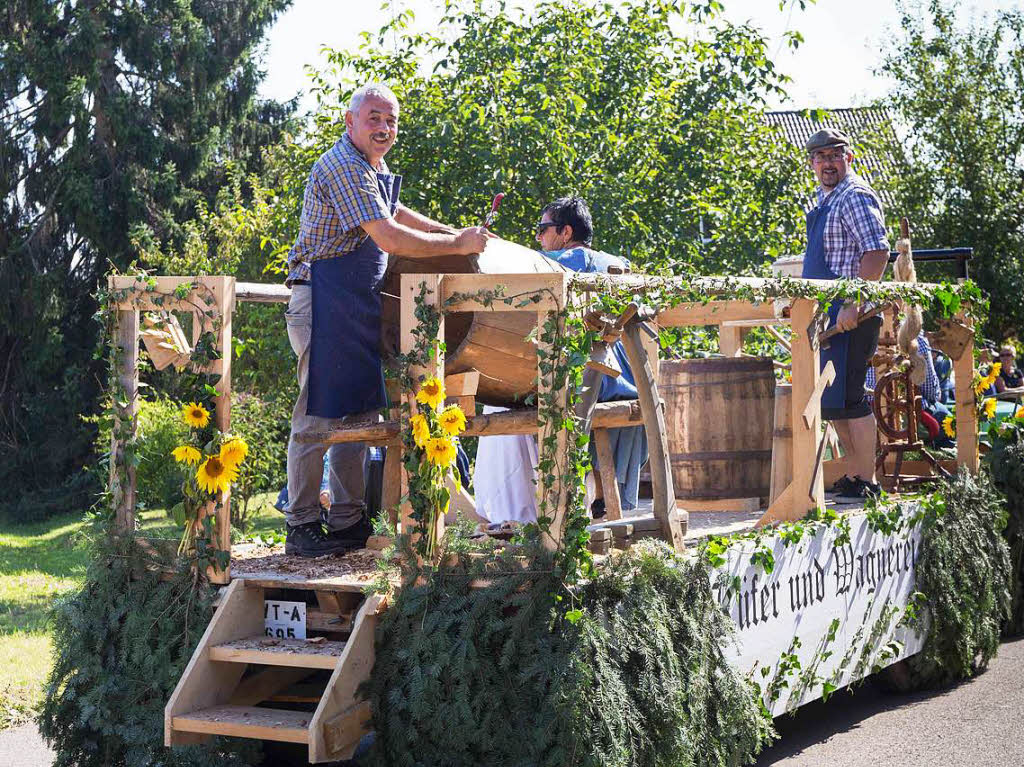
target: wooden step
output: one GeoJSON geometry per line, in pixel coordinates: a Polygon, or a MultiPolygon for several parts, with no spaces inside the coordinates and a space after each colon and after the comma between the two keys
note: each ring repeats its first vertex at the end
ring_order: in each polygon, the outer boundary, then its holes
{"type": "Polygon", "coordinates": [[[249,738],[295,743],[309,743],[309,725],[313,713],[246,706],[225,705],[200,710],[188,714],[173,716],[172,727],[174,731],[249,738]]]}
{"type": "Polygon", "coordinates": [[[318,643],[300,639],[274,639],[266,637],[254,637],[245,639],[235,640],[213,646],[209,651],[209,660],[239,663],[334,670],[345,646],[344,641],[325,641],[318,643]]]}

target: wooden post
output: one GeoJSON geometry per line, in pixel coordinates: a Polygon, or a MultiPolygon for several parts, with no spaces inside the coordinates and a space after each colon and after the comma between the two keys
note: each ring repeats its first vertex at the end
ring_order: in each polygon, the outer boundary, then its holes
{"type": "MultiPolygon", "coordinates": [[[[974,366],[973,347],[973,336],[968,340],[961,356],[953,361],[955,380],[955,396],[957,463],[968,468],[975,475],[979,469],[978,424],[974,386],[974,366]]],[[[962,312],[957,319],[969,328],[973,328],[973,321],[962,312]]]]}
{"type": "Polygon", "coordinates": [[[643,346],[641,330],[638,321],[632,321],[624,327],[622,340],[637,388],[648,443],[650,468],[652,481],[654,516],[659,520],[664,538],[677,552],[684,549],[684,533],[681,527],[680,514],[677,510],[670,464],[664,410],[664,406],[659,397],[654,372],[643,346]]]}
{"type": "Polygon", "coordinates": [[[821,419],[819,402],[812,410],[810,418],[805,418],[805,409],[817,390],[820,373],[820,367],[815,316],[818,306],[817,302],[811,299],[795,299],[792,305],[791,313],[793,334],[792,349],[792,445],[793,479],[792,507],[786,519],[792,520],[801,519],[809,510],[824,507],[824,488],[823,473],[815,471],[821,419]]]}
{"type": "Polygon", "coordinates": [[[599,470],[606,510],[605,521],[621,520],[622,516],[622,509],[618,486],[613,452],[611,448],[610,437],[607,429],[599,428],[592,430],[599,464],[599,470]]]}
{"type": "MultiPolygon", "coordinates": [[[[538,449],[540,457],[537,480],[537,498],[538,522],[543,516],[550,520],[549,532],[543,539],[543,545],[550,550],[557,549],[561,542],[567,511],[567,489],[562,477],[567,473],[567,432],[560,428],[561,416],[555,421],[539,422],[538,437],[538,449]],[[553,462],[549,465],[545,460],[545,445],[550,439],[555,441],[553,462]],[[543,478],[550,474],[556,477],[550,488],[545,489],[543,478]]],[[[549,407],[563,414],[568,409],[569,389],[567,382],[552,388],[550,377],[544,374],[543,367],[556,364],[553,344],[541,340],[545,333],[545,324],[556,322],[558,334],[564,332],[564,318],[560,315],[567,302],[567,276],[559,273],[553,287],[555,310],[537,312],[538,330],[538,382],[537,393],[538,417],[544,409],[549,407]]]]}
{"type": "MultiPolygon", "coordinates": [[[[400,350],[402,354],[409,354],[417,344],[414,332],[420,324],[416,317],[416,298],[420,295],[421,285],[426,285],[425,303],[441,310],[441,274],[402,274],[400,282],[401,313],[400,318],[400,350]]],[[[444,381],[444,356],[439,352],[426,366],[411,367],[409,372],[415,382],[421,377],[436,377],[444,381]]],[[[407,500],[400,509],[400,532],[411,536],[416,524],[412,516],[412,506],[407,500]]],[[[402,431],[408,428],[408,417],[417,413],[418,409],[414,392],[402,392],[403,401],[409,405],[409,414],[401,413],[399,426],[402,431]]],[[[401,474],[402,480],[400,497],[408,497],[409,479],[403,467],[401,474]]],[[[438,515],[437,526],[438,540],[444,534],[444,520],[442,515],[438,515]]],[[[444,317],[442,313],[437,338],[438,343],[444,341],[444,317]]],[[[415,537],[410,542],[415,543],[415,537]]]]}
{"type": "Polygon", "coordinates": [[[742,352],[744,337],[748,329],[740,326],[727,325],[721,324],[719,327],[719,350],[722,355],[728,357],[737,357],[741,356],[742,352]]]}
{"type": "Polygon", "coordinates": [[[118,309],[115,316],[115,330],[118,380],[124,394],[114,397],[115,418],[111,448],[109,488],[115,505],[115,522],[117,533],[126,534],[135,530],[136,470],[132,462],[122,460],[124,447],[117,437],[119,431],[126,428],[129,439],[133,439],[137,430],[138,397],[139,313],[136,309],[118,309]],[[118,472],[119,464],[123,469],[123,475],[118,472]]]}
{"type": "MultiPolygon", "coordinates": [[[[233,277],[207,277],[200,280],[213,291],[217,310],[220,316],[220,326],[216,338],[216,349],[220,358],[214,361],[207,372],[221,376],[215,385],[218,395],[214,400],[215,411],[214,416],[216,427],[223,433],[230,432],[232,337],[232,317],[235,299],[234,289],[235,281],[233,277]]],[[[215,516],[214,535],[211,543],[218,549],[230,553],[231,548],[230,535],[230,487],[223,492],[220,505],[208,503],[200,510],[199,519],[200,524],[210,515],[215,516]]],[[[193,345],[197,342],[202,333],[215,331],[215,325],[195,312],[193,318],[193,345]]],[[[207,569],[207,576],[211,583],[223,584],[230,582],[230,560],[223,570],[212,566],[207,569]]]]}
{"type": "Polygon", "coordinates": [[[792,439],[792,384],[777,384],[775,393],[769,506],[779,497],[792,480],[793,472],[792,439]]]}

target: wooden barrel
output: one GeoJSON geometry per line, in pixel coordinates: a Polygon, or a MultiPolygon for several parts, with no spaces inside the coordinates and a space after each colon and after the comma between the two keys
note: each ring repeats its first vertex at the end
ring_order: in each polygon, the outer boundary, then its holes
{"type": "Polygon", "coordinates": [[[740,357],[662,361],[658,389],[664,402],[670,457],[675,494],[678,499],[704,499],[768,497],[770,489],[775,379],[771,358],[740,357]]]}
{"type": "MultiPolygon", "coordinates": [[[[536,313],[495,311],[448,314],[445,319],[445,371],[448,375],[476,370],[481,373],[476,399],[484,404],[514,407],[536,391],[537,362],[535,345],[526,339],[536,327],[536,313]]],[[[392,257],[383,284],[383,344],[385,357],[397,353],[399,342],[399,296],[400,275],[408,273],[495,274],[494,286],[501,284],[501,274],[526,274],[564,272],[564,268],[539,252],[500,239],[490,240],[483,253],[471,256],[444,256],[429,258],[392,257]]]]}

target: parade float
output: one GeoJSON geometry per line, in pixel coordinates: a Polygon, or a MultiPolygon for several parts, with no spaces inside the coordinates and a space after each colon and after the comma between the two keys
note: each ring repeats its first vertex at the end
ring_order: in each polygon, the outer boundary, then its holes
{"type": "MultiPolygon", "coordinates": [[[[979,406],[972,331],[985,302],[972,283],[813,281],[782,275],[772,278],[570,273],[513,244],[498,240],[469,262],[394,259],[385,287],[385,346],[390,345],[395,398],[381,420],[303,437],[326,444],[361,442],[385,448],[382,526],[363,551],[312,561],[230,544],[230,461],[245,459],[231,433],[231,318],[237,301],[287,302],[284,286],[237,283],[230,277],[112,276],[103,299],[111,339],[113,440],[110,465],[110,537],[85,591],[57,622],[57,658],[42,731],[84,760],[119,749],[166,763],[246,763],[258,758],[254,742],[297,744],[311,764],[350,758],[369,731],[377,736],[366,758],[375,764],[735,764],[750,759],[771,738],[773,718],[899,663],[903,686],[951,681],[972,674],[993,655],[1008,607],[1009,563],[1001,498],[979,469],[979,406]],[[164,317],[163,336],[143,340],[195,380],[195,454],[198,490],[187,498],[188,524],[177,552],[136,533],[132,445],[139,390],[139,339],[153,314],[164,317]],[[835,370],[819,363],[828,303],[855,296],[886,316],[890,340],[874,402],[880,426],[879,476],[889,493],[868,506],[834,504],[823,489],[845,473],[834,435],[820,417],[820,399],[835,370]],[[512,536],[492,537],[459,520],[473,512],[472,499],[451,480],[450,437],[535,433],[539,446],[537,522],[512,536]],[[918,440],[912,362],[897,340],[901,323],[914,306],[926,309],[935,323],[934,344],[954,360],[956,457],[934,455],[918,440]],[[609,476],[608,517],[592,524],[584,502],[588,436],[607,455],[607,429],[642,424],[648,438],[650,501],[624,515],[609,476]],[[658,347],[667,330],[716,326],[721,354],[709,360],[662,360],[658,347]],[[596,402],[609,344],[622,341],[638,386],[636,401],[596,402]],[[744,335],[758,326],[778,339],[785,361],[745,356],[744,335]],[[107,674],[138,693],[128,715],[100,684],[107,674]],[[72,720],[70,698],[89,701],[92,721],[72,720]],[[173,316],[190,318],[191,344],[169,322],[173,316]],[[162,742],[173,750],[157,753],[156,711],[162,710],[162,742]],[[513,406],[506,413],[479,414],[477,404],[513,406]],[[93,615],[103,599],[118,603],[102,621],[93,615]],[[84,645],[100,659],[83,664],[84,645]],[[132,622],[135,607],[153,621],[132,622]]],[[[1002,434],[1015,442],[1018,424],[1006,423],[1002,434]]]]}

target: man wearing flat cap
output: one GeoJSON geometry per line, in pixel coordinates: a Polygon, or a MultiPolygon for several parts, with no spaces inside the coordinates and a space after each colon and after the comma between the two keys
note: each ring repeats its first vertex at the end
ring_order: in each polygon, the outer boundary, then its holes
{"type": "MultiPolygon", "coordinates": [[[[810,166],[820,184],[817,193],[818,205],[807,214],[807,243],[802,276],[811,279],[851,279],[880,280],[888,262],[889,250],[881,204],[877,195],[864,180],[849,168],[853,157],[850,139],[838,129],[826,128],[811,136],[806,145],[810,166]]],[[[821,366],[832,360],[836,373],[835,381],[826,388],[821,402],[823,419],[833,422],[845,452],[846,465],[852,476],[845,476],[830,489],[845,501],[862,501],[879,492],[875,472],[876,423],[864,388],[866,373],[876,349],[882,320],[878,316],[858,323],[861,306],[855,301],[833,302],[829,312],[829,325],[839,327],[843,332],[831,338],[829,347],[821,350],[821,366]]]]}

